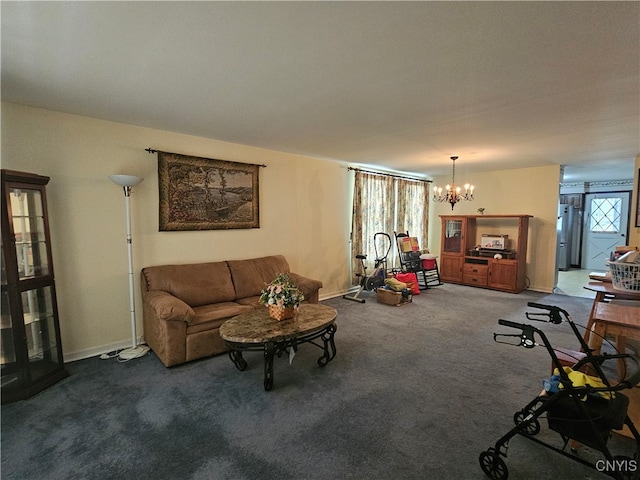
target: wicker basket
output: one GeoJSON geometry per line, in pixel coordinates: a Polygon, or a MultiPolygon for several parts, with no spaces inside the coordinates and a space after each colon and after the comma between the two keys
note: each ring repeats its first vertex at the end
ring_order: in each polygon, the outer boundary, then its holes
{"type": "Polygon", "coordinates": [[[640,292],[640,264],[636,263],[613,262],[609,262],[612,279],[612,284],[615,289],[637,292],[640,292]]]}
{"type": "Polygon", "coordinates": [[[295,307],[291,306],[292,307],[284,307],[273,305],[269,305],[269,316],[274,319],[281,321],[286,319],[293,318],[295,314],[295,307]]]}

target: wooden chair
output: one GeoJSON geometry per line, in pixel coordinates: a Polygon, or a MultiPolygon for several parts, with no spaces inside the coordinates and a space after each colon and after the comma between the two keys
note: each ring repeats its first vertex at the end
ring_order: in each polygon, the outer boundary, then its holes
{"type": "Polygon", "coordinates": [[[435,258],[424,261],[420,258],[420,252],[416,237],[410,237],[408,231],[403,233],[394,232],[400,263],[400,269],[403,271],[416,273],[418,279],[420,290],[425,290],[433,286],[443,285],[440,278],[437,262],[435,258]],[[409,248],[405,247],[406,244],[412,245],[409,248]]]}

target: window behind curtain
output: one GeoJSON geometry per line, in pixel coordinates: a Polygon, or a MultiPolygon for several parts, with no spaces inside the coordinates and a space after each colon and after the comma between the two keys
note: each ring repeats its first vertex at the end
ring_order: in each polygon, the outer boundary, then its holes
{"type": "MultiPolygon", "coordinates": [[[[427,249],[428,223],[428,186],[427,182],[396,178],[386,175],[380,175],[356,171],[352,218],[352,272],[360,272],[361,267],[356,255],[361,254],[367,255],[367,272],[372,273],[376,255],[374,236],[378,231],[389,234],[391,238],[391,248],[388,258],[388,267],[393,266],[398,263],[394,232],[403,233],[408,231],[411,236],[417,237],[421,249],[427,249]]],[[[383,256],[386,250],[378,241],[378,255],[383,256]]],[[[354,276],[354,284],[359,283],[354,276]]]]}
{"type": "MultiPolygon", "coordinates": [[[[420,249],[424,250],[428,248],[428,193],[429,191],[427,182],[402,179],[396,179],[397,187],[397,204],[396,226],[395,231],[399,233],[409,232],[410,236],[418,238],[420,249]]],[[[393,266],[398,259],[395,254],[393,266]]]]}

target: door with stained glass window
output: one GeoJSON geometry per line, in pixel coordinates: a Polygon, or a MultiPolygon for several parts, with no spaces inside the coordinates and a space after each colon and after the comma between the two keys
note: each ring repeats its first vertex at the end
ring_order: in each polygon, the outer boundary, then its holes
{"type": "Polygon", "coordinates": [[[610,252],[614,251],[616,246],[627,245],[627,238],[629,211],[629,192],[608,193],[588,194],[585,199],[585,217],[583,251],[583,268],[602,271],[609,270],[606,262],[609,258],[610,252]]]}

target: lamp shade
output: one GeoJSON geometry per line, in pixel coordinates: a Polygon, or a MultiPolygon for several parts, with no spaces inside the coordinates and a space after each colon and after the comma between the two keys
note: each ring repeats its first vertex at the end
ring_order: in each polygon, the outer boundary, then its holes
{"type": "Polygon", "coordinates": [[[110,175],[109,177],[112,181],[118,185],[125,187],[131,187],[141,183],[145,178],[131,175],[110,175]]]}

